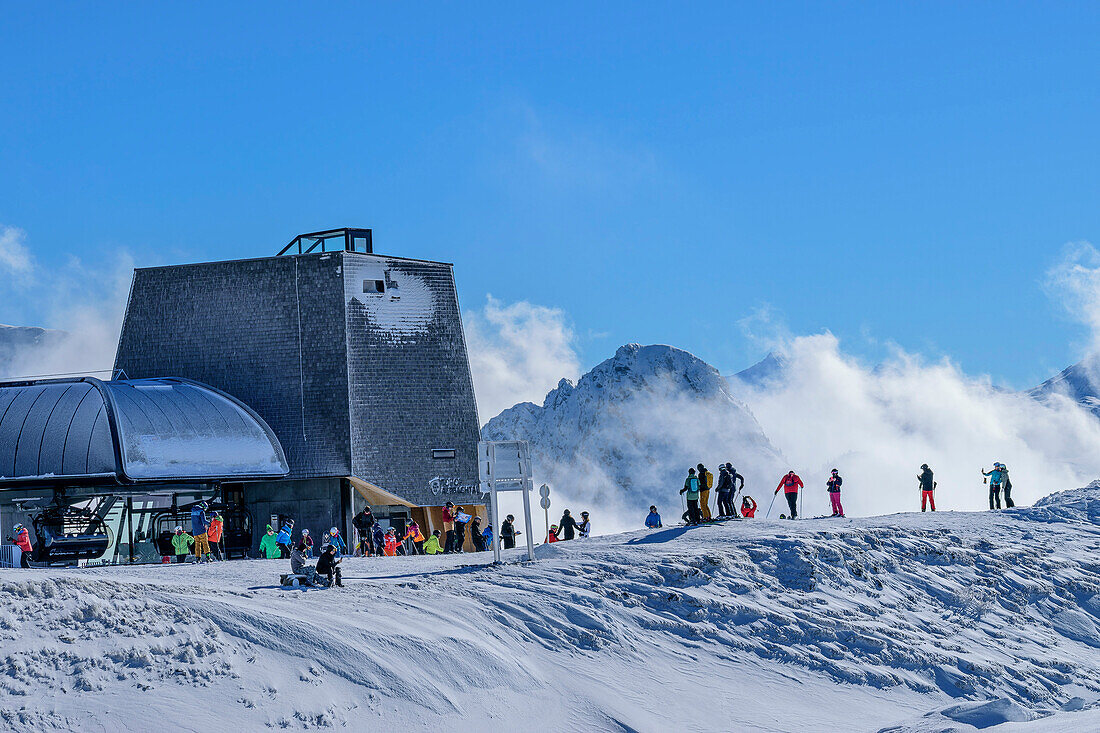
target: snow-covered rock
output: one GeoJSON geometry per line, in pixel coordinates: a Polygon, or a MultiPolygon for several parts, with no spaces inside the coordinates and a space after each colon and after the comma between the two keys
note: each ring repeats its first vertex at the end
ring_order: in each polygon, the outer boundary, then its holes
{"type": "Polygon", "coordinates": [[[1038,386],[1028,391],[1029,395],[1043,403],[1060,397],[1076,402],[1100,418],[1100,355],[1091,355],[1082,361],[1067,368],[1057,375],[1038,386]]]}
{"type": "Polygon", "coordinates": [[[644,511],[652,503],[667,505],[682,485],[688,468],[702,462],[717,476],[717,463],[731,462],[756,487],[782,474],[782,460],[746,405],[733,395],[726,380],[711,366],[689,353],[669,346],[631,344],[620,347],[614,355],[580,378],[576,385],[564,379],[546,397],[541,406],[523,402],[491,419],[481,432],[485,440],[528,440],[532,447],[537,480],[546,481],[587,508],[644,511]]]}
{"type": "Polygon", "coordinates": [[[761,361],[727,378],[736,394],[743,389],[761,389],[781,384],[787,375],[788,358],[779,353],[770,351],[761,361]]]}
{"type": "Polygon", "coordinates": [[[13,374],[12,369],[17,360],[17,355],[25,350],[46,347],[62,342],[68,336],[67,332],[33,327],[12,326],[0,324],[0,378],[5,378],[19,376],[29,376],[24,374],[13,374]]]}

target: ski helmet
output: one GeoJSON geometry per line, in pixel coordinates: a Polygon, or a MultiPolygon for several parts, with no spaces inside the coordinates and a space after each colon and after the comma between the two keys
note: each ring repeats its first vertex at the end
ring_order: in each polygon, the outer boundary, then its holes
{"type": "Polygon", "coordinates": [[[337,527],[333,526],[330,530],[330,534],[338,534],[339,531],[337,527]]]}
{"type": "Polygon", "coordinates": [[[176,532],[174,533],[181,533],[184,531],[183,530],[182,526],[176,526],[174,531],[176,532]]]}
{"type": "Polygon", "coordinates": [[[833,468],[831,472],[833,474],[838,474],[839,472],[837,468],[833,468]]]}
{"type": "Polygon", "coordinates": [[[309,535],[310,533],[309,529],[308,528],[304,528],[301,530],[301,534],[304,535],[309,535]]]}
{"type": "Polygon", "coordinates": [[[581,514],[582,517],[588,517],[589,515],[590,514],[586,511],[582,511],[581,514]]]}
{"type": "Polygon", "coordinates": [[[921,468],[922,470],[926,470],[929,468],[928,464],[922,464],[921,468]]]}
{"type": "Polygon", "coordinates": [[[17,532],[23,530],[24,526],[20,523],[13,526],[13,530],[17,532]]]}

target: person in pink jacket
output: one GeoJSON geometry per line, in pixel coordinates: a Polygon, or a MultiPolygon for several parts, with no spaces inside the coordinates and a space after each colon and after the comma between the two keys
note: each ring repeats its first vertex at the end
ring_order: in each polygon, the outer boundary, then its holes
{"type": "Polygon", "coordinates": [[[781,480],[774,493],[778,495],[779,489],[783,490],[790,509],[790,518],[797,518],[797,511],[798,491],[805,486],[800,477],[792,470],[785,476],[781,480]]]}
{"type": "Polygon", "coordinates": [[[29,537],[29,533],[26,527],[21,524],[15,524],[12,529],[15,534],[14,538],[8,537],[21,551],[21,558],[20,563],[22,568],[30,568],[29,561],[33,549],[29,537]]]}

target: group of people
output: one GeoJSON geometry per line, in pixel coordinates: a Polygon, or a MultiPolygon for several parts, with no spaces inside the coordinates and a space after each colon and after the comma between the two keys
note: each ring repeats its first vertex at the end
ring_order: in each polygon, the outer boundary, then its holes
{"type": "MultiPolygon", "coordinates": [[[[298,542],[294,542],[295,521],[290,518],[285,518],[277,532],[269,523],[265,529],[265,533],[260,542],[259,553],[261,558],[272,559],[285,559],[290,557],[294,548],[301,546],[304,558],[313,558],[315,543],[309,529],[301,528],[298,542]]],[[[331,546],[338,556],[346,554],[348,550],[345,540],[337,527],[333,526],[322,536],[321,545],[322,549],[331,546]]]]}
{"type": "Polygon", "coordinates": [[[208,504],[204,500],[191,507],[191,533],[186,532],[182,525],[177,525],[171,538],[171,543],[177,563],[189,562],[192,558],[194,562],[209,562],[224,559],[222,540],[224,529],[224,519],[217,510],[213,510],[207,516],[208,504]]]}
{"type": "MultiPolygon", "coordinates": [[[[735,470],[731,462],[719,466],[719,475],[716,487],[713,474],[701,463],[694,468],[689,468],[688,475],[680,492],[686,498],[686,509],[682,516],[684,522],[691,524],[713,521],[715,519],[740,518],[743,514],[739,514],[734,504],[736,494],[744,488],[745,482],[744,477],[735,470]],[[717,501],[717,515],[713,514],[710,507],[710,492],[715,489],[717,501]]],[[[742,505],[742,513],[746,507],[754,514],[756,503],[751,497],[743,496],[742,505]]],[[[651,515],[647,519],[647,527],[656,511],[655,507],[651,507],[651,515]]]]}

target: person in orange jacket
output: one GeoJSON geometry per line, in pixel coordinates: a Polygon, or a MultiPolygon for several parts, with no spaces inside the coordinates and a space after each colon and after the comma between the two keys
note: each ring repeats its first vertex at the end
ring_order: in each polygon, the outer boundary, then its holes
{"type": "Polygon", "coordinates": [[[214,558],[219,561],[223,559],[223,555],[221,549],[221,544],[224,527],[224,522],[219,512],[212,512],[212,518],[208,530],[208,539],[214,558]]]}
{"type": "Polygon", "coordinates": [[[787,475],[782,478],[774,493],[778,495],[779,489],[783,490],[790,509],[790,518],[794,520],[798,516],[797,511],[798,491],[805,486],[800,478],[792,469],[787,475]]]}
{"type": "Polygon", "coordinates": [[[398,541],[396,535],[395,529],[391,526],[386,532],[384,539],[384,555],[388,557],[392,557],[396,556],[396,553],[398,541]]]}
{"type": "Polygon", "coordinates": [[[407,527],[407,531],[402,541],[408,540],[412,540],[413,548],[412,554],[420,555],[424,555],[424,545],[425,539],[416,521],[413,519],[407,527]]]}

